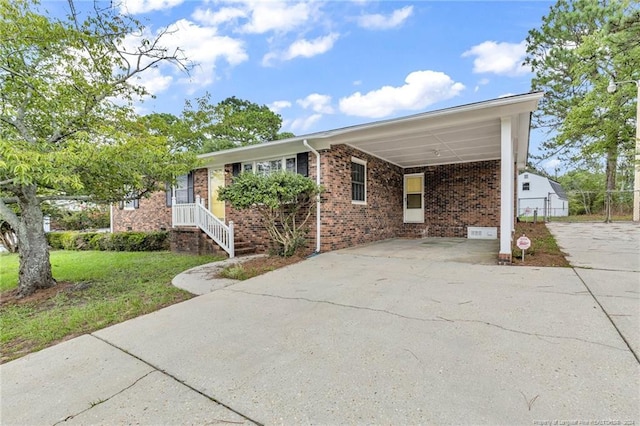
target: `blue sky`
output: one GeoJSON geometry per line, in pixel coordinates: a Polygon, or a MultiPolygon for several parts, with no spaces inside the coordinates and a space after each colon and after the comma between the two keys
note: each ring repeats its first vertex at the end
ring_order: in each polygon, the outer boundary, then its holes
{"type": "MultiPolygon", "coordinates": [[[[370,1],[366,0],[301,2],[268,0],[249,1],[203,0],[124,0],[120,7],[141,20],[152,35],[167,27],[173,31],[162,39],[165,46],[182,48],[187,57],[198,64],[189,76],[170,66],[163,66],[144,75],[141,81],[155,97],[138,107],[139,113],[167,112],[179,115],[186,99],[210,92],[213,103],[234,96],[269,106],[283,117],[283,131],[290,131],[298,135],[470,103],[529,91],[532,74],[521,66],[525,53],[525,39],[529,29],[538,27],[553,1],[370,1]]],[[[544,135],[533,132],[530,152],[535,154],[544,135]]],[[[557,162],[541,163],[552,172],[557,162]]]]}

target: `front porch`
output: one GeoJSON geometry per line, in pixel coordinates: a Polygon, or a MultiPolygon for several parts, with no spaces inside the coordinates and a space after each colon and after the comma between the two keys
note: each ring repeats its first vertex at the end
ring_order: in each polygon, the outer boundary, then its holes
{"type": "MultiPolygon", "coordinates": [[[[178,204],[173,196],[171,208],[172,220],[172,228],[181,228],[183,233],[192,233],[196,231],[196,246],[192,243],[185,244],[175,243],[180,247],[185,247],[185,250],[179,251],[191,251],[188,247],[197,248],[199,252],[203,243],[200,237],[200,231],[207,235],[218,246],[228,254],[229,258],[235,257],[236,252],[235,247],[234,224],[231,220],[228,225],[219,219],[208,210],[204,204],[204,201],[197,195],[194,203],[182,203],[178,204]]],[[[193,238],[186,238],[193,241],[193,238]]]]}

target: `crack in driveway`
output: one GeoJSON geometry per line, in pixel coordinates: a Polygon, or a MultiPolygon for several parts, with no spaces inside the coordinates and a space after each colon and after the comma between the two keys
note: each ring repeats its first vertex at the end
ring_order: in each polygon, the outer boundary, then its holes
{"type": "Polygon", "coordinates": [[[54,426],[72,419],[77,416],[82,414],[90,410],[94,407],[110,400],[116,396],[122,393],[136,385],[137,383],[151,374],[157,371],[155,369],[148,372],[135,380],[129,385],[109,396],[107,398],[101,399],[95,402],[91,402],[89,407],[74,414],[69,415],[63,419],[55,423],[54,422],[54,426]]]}
{"type": "Polygon", "coordinates": [[[302,297],[291,297],[262,293],[256,293],[242,290],[224,289],[226,291],[256,296],[275,298],[285,300],[292,300],[305,301],[311,303],[322,303],[345,308],[369,311],[390,315],[409,320],[425,322],[445,322],[454,323],[458,322],[467,323],[477,323],[513,333],[518,334],[536,337],[541,339],[545,338],[552,339],[571,340],[605,347],[625,352],[629,349],[577,337],[552,335],[531,332],[509,328],[501,325],[481,320],[476,320],[452,318],[447,318],[440,316],[433,318],[426,318],[410,316],[405,315],[383,309],[372,308],[329,301],[313,299],[302,297]]]}

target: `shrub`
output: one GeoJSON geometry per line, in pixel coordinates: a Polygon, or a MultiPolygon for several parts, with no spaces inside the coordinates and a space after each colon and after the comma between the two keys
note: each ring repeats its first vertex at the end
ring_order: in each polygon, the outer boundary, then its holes
{"type": "Polygon", "coordinates": [[[129,251],[164,251],[169,249],[169,245],[168,232],[164,231],[156,232],[127,232],[111,234],[112,233],[80,232],[51,232],[47,234],[47,239],[50,247],[54,249],[75,250],[129,251]]]}
{"type": "Polygon", "coordinates": [[[287,172],[278,172],[266,176],[245,172],[234,178],[233,182],[229,186],[219,189],[219,200],[228,201],[233,207],[241,210],[252,209],[260,215],[274,246],[272,251],[281,256],[288,257],[293,255],[297,250],[305,247],[306,243],[307,224],[315,208],[317,196],[322,192],[322,188],[308,178],[301,175],[287,172]]]}

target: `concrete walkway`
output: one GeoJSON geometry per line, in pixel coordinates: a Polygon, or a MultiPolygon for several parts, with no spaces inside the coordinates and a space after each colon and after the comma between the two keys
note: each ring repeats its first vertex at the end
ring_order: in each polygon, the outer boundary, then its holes
{"type": "Polygon", "coordinates": [[[568,258],[577,275],[583,282],[586,288],[595,298],[637,357],[640,358],[640,224],[629,222],[612,223],[549,223],[548,227],[556,239],[562,250],[569,254],[568,258]]]}
{"type": "Polygon", "coordinates": [[[1,366],[1,424],[237,424],[555,424],[613,422],[640,424],[640,365],[598,302],[588,293],[581,278],[570,268],[508,267],[484,264],[473,256],[479,246],[473,241],[458,241],[453,256],[442,255],[430,240],[395,240],[319,255],[304,261],[61,344],[1,366]]]}

